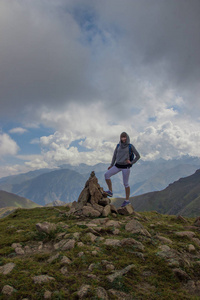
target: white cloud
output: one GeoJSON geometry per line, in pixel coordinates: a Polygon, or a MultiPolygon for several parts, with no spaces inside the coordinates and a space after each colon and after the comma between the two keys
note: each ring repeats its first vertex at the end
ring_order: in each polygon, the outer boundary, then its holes
{"type": "Polygon", "coordinates": [[[18,145],[17,144],[8,134],[3,133],[1,134],[0,135],[0,157],[6,156],[9,155],[16,155],[19,149],[18,145]]]}
{"type": "MultiPolygon", "coordinates": [[[[125,0],[93,1],[89,0],[29,1],[1,0],[0,5],[0,25],[1,45],[0,62],[1,66],[0,85],[0,96],[2,104],[0,113],[5,120],[19,121],[21,129],[12,129],[11,133],[23,133],[23,127],[29,128],[29,134],[32,126],[39,129],[41,125],[54,131],[54,134],[41,136],[31,140],[29,144],[38,144],[41,148],[41,157],[26,156],[26,167],[33,168],[55,166],[64,162],[75,164],[82,162],[93,164],[100,161],[110,161],[114,147],[122,131],[127,131],[136,147],[145,159],[166,158],[183,154],[198,155],[200,126],[199,119],[200,104],[199,99],[200,90],[199,53],[200,44],[199,35],[200,26],[199,9],[199,0],[188,1],[182,0],[182,5],[172,0],[161,1],[153,0],[125,0]],[[79,152],[79,146],[84,147],[83,152],[79,152]]],[[[17,145],[6,151],[16,154],[17,145]]]]}
{"type": "Polygon", "coordinates": [[[16,134],[14,133],[18,134],[22,134],[26,132],[28,132],[28,130],[24,128],[19,127],[15,127],[17,128],[14,128],[10,130],[9,129],[9,133],[14,134],[12,133],[16,134]]]}

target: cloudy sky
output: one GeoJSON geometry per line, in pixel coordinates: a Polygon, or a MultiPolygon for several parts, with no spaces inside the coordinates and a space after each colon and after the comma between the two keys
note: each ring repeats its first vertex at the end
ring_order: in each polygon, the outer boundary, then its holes
{"type": "Polygon", "coordinates": [[[161,157],[167,159],[183,155],[200,156],[200,54],[200,0],[99,0],[0,0],[0,177],[41,168],[53,168],[64,163],[77,164],[81,163],[94,164],[101,162],[109,163],[115,146],[122,131],[128,132],[132,142],[145,160],[153,160],[161,157]]]}

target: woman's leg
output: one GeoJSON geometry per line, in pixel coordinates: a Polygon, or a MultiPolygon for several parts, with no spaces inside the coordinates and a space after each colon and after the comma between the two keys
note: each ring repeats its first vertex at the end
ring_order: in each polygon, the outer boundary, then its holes
{"type": "Polygon", "coordinates": [[[130,168],[128,169],[122,169],[123,178],[123,182],[125,187],[126,200],[128,201],[129,200],[130,192],[129,180],[130,172],[130,168]]]}
{"type": "Polygon", "coordinates": [[[104,177],[105,175],[105,180],[107,184],[109,191],[113,192],[112,191],[112,183],[110,177],[116,174],[122,170],[120,169],[115,166],[114,166],[108,170],[105,174],[104,177]]]}

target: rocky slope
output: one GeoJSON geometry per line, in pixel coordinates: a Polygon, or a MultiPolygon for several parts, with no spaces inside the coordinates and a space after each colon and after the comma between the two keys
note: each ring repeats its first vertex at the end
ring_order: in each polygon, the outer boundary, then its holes
{"type": "Polygon", "coordinates": [[[84,215],[84,206],[95,207],[96,202],[97,184],[91,188],[86,184],[80,196],[80,204],[89,190],[90,195],[80,210],[78,202],[74,204],[74,210],[66,207],[45,207],[28,210],[24,209],[19,209],[0,221],[0,238],[1,242],[0,253],[0,298],[7,300],[9,296],[13,299],[121,299],[198,299],[200,295],[200,219],[184,218],[180,216],[174,216],[162,215],[155,212],[137,213],[132,210],[126,215],[120,215],[118,210],[114,212],[110,210],[107,214],[98,216],[84,215]]]}

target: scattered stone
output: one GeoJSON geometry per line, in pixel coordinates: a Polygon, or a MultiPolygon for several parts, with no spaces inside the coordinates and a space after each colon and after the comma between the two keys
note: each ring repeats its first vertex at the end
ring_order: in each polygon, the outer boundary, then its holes
{"type": "Polygon", "coordinates": [[[120,231],[119,229],[116,229],[113,231],[113,235],[119,235],[120,231]]]}
{"type": "Polygon", "coordinates": [[[126,205],[125,207],[121,207],[118,209],[117,210],[118,214],[125,215],[130,215],[134,213],[134,210],[131,204],[126,205]]]}
{"type": "Polygon", "coordinates": [[[172,269],[172,270],[176,276],[177,276],[180,281],[188,280],[189,278],[188,274],[184,271],[178,268],[174,268],[176,269],[172,269]]]}
{"type": "Polygon", "coordinates": [[[200,217],[197,217],[197,218],[194,223],[194,226],[200,227],[200,217]]]}
{"type": "Polygon", "coordinates": [[[48,263],[52,263],[54,260],[58,259],[60,254],[58,253],[56,254],[55,255],[50,257],[47,261],[48,263]]]}
{"type": "Polygon", "coordinates": [[[110,200],[109,198],[103,198],[99,200],[98,204],[102,206],[104,206],[109,205],[111,201],[110,200]]]}
{"type": "Polygon", "coordinates": [[[44,299],[51,299],[52,295],[53,294],[49,291],[45,291],[44,295],[44,299]]]}
{"type": "Polygon", "coordinates": [[[63,275],[67,275],[68,274],[68,270],[66,266],[65,266],[60,269],[60,270],[63,275]]]}
{"type": "Polygon", "coordinates": [[[109,282],[112,282],[116,279],[114,278],[121,277],[123,275],[127,274],[131,269],[135,267],[133,264],[131,265],[130,265],[121,270],[117,271],[116,272],[112,274],[107,276],[107,278],[109,282]]]}
{"type": "Polygon", "coordinates": [[[96,266],[96,264],[95,263],[91,263],[88,268],[89,271],[93,271],[93,270],[96,266]]]}
{"type": "Polygon", "coordinates": [[[111,212],[111,208],[110,205],[106,205],[103,210],[102,215],[103,217],[107,217],[111,212]]]}
{"type": "Polygon", "coordinates": [[[151,234],[145,229],[141,223],[134,219],[131,220],[131,221],[126,224],[125,229],[129,232],[133,233],[134,234],[141,234],[145,236],[151,237],[151,234]]]}
{"type": "Polygon", "coordinates": [[[196,251],[195,247],[193,246],[195,245],[189,244],[188,247],[188,251],[191,253],[196,251]]]}
{"type": "Polygon", "coordinates": [[[117,208],[112,204],[110,204],[111,212],[115,214],[116,216],[118,213],[117,208]]]}
{"type": "Polygon", "coordinates": [[[51,233],[49,232],[55,231],[57,227],[57,225],[52,223],[46,222],[42,222],[44,223],[38,223],[37,222],[36,227],[39,232],[43,232],[49,234],[51,233]]]}
{"type": "Polygon", "coordinates": [[[3,266],[0,266],[0,273],[3,273],[1,274],[6,275],[10,273],[16,265],[13,263],[8,263],[3,266]]]}
{"type": "Polygon", "coordinates": [[[84,254],[84,252],[79,252],[78,255],[78,257],[82,257],[84,254]]]}
{"type": "Polygon", "coordinates": [[[25,253],[25,251],[21,248],[23,247],[16,247],[15,250],[16,254],[19,255],[24,255],[25,253]]]}
{"type": "Polygon", "coordinates": [[[32,251],[31,249],[27,244],[24,248],[25,253],[29,254],[33,252],[32,251]]]}
{"type": "Polygon", "coordinates": [[[119,228],[121,227],[121,223],[118,221],[112,220],[108,220],[105,224],[106,227],[110,227],[119,228]]]}
{"type": "Polygon", "coordinates": [[[176,232],[175,234],[180,237],[187,237],[191,239],[192,238],[195,236],[195,233],[191,231],[183,231],[179,232],[176,232]]]}
{"type": "Polygon", "coordinates": [[[90,285],[84,284],[83,284],[77,293],[77,294],[80,299],[86,296],[87,296],[88,293],[90,288],[90,285]]]}
{"type": "Polygon", "coordinates": [[[84,246],[83,242],[78,242],[77,245],[79,247],[83,247],[84,246]]]}
{"type": "Polygon", "coordinates": [[[108,300],[108,298],[109,300],[108,295],[106,291],[103,287],[98,287],[94,290],[96,291],[96,295],[98,298],[99,299],[104,300],[108,300]]]}
{"type": "Polygon", "coordinates": [[[93,208],[98,211],[101,213],[99,214],[102,214],[104,209],[104,207],[96,203],[94,205],[93,203],[93,208]]]}
{"type": "Polygon", "coordinates": [[[96,279],[98,277],[94,274],[87,274],[88,279],[89,278],[96,279]]]}
{"type": "Polygon", "coordinates": [[[13,287],[9,285],[5,285],[2,290],[2,294],[9,296],[11,296],[13,294],[14,290],[14,288],[13,287]]]}
{"type": "Polygon", "coordinates": [[[120,246],[120,240],[114,239],[106,239],[104,243],[105,245],[110,246],[120,246]]]}
{"type": "Polygon", "coordinates": [[[14,243],[10,246],[14,249],[18,247],[22,247],[23,246],[19,243],[14,243]]]}
{"type": "Polygon", "coordinates": [[[144,245],[140,242],[139,242],[132,238],[125,238],[126,239],[122,239],[120,242],[120,246],[125,247],[130,246],[134,246],[132,247],[136,248],[141,251],[144,251],[144,245]]]}
{"type": "Polygon", "coordinates": [[[196,238],[192,238],[191,240],[194,241],[200,248],[200,239],[196,238]]]}
{"type": "Polygon", "coordinates": [[[177,216],[177,220],[181,221],[183,223],[187,224],[188,222],[183,216],[179,215],[177,216]]]}
{"type": "Polygon", "coordinates": [[[111,294],[111,295],[115,297],[115,299],[120,300],[131,300],[133,299],[131,295],[125,293],[118,290],[111,289],[107,291],[111,294]]]}
{"type": "Polygon", "coordinates": [[[61,260],[61,264],[68,264],[68,265],[72,263],[72,262],[68,257],[64,256],[63,256],[61,260]]]}
{"type": "Polygon", "coordinates": [[[47,275],[38,275],[40,276],[36,276],[32,277],[33,280],[35,284],[39,284],[48,282],[52,280],[56,280],[54,278],[47,275]]]}
{"type": "Polygon", "coordinates": [[[156,235],[156,238],[162,242],[169,244],[172,244],[172,240],[171,240],[167,238],[162,236],[156,235]]]}
{"type": "Polygon", "coordinates": [[[88,217],[98,217],[102,214],[100,212],[92,207],[88,206],[84,206],[82,210],[82,215],[88,217]]]}
{"type": "Polygon", "coordinates": [[[97,240],[97,235],[96,237],[93,233],[89,232],[88,234],[87,232],[87,237],[92,241],[90,242],[95,242],[96,238],[97,240]]]}
{"type": "Polygon", "coordinates": [[[175,250],[170,248],[170,247],[166,245],[162,245],[158,248],[162,251],[157,252],[157,255],[161,257],[166,260],[166,261],[170,267],[179,267],[181,262],[182,263],[184,264],[187,262],[184,262],[181,258],[179,253],[175,250]]]}
{"type": "Polygon", "coordinates": [[[73,249],[75,246],[75,241],[74,239],[70,239],[68,240],[61,240],[59,243],[55,244],[54,245],[54,249],[57,250],[59,249],[64,251],[73,249]]]}
{"type": "Polygon", "coordinates": [[[106,265],[106,270],[111,271],[112,271],[116,268],[115,267],[113,264],[109,263],[107,264],[106,265]]]}
{"type": "Polygon", "coordinates": [[[38,250],[42,250],[43,248],[43,242],[42,241],[38,243],[38,250]]]}
{"type": "Polygon", "coordinates": [[[75,232],[73,235],[73,236],[75,239],[79,239],[80,236],[80,232],[75,232]]]}
{"type": "Polygon", "coordinates": [[[93,256],[95,256],[99,253],[95,250],[94,250],[91,252],[93,256]]]}

